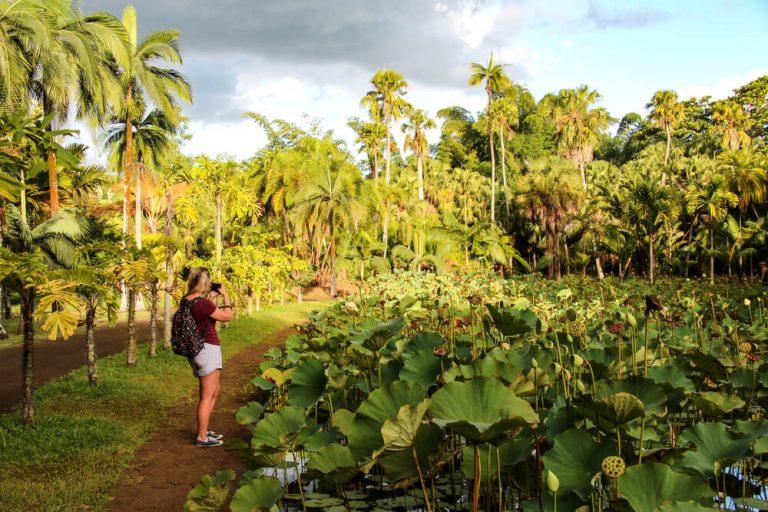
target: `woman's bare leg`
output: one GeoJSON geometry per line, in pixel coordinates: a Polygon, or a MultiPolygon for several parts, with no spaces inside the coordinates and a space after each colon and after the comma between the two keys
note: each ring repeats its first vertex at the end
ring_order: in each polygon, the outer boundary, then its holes
{"type": "Polygon", "coordinates": [[[200,386],[199,401],[197,411],[198,434],[197,439],[201,441],[207,440],[208,427],[211,413],[214,407],[220,386],[219,384],[221,370],[216,370],[205,376],[199,377],[200,386]]]}

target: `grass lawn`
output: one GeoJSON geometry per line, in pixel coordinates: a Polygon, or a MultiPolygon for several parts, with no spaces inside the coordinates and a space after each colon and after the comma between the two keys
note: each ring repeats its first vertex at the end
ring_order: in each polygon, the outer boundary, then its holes
{"type": "MultiPolygon", "coordinates": [[[[148,439],[152,426],[164,416],[166,410],[191,392],[190,369],[185,359],[165,351],[150,360],[141,346],[137,368],[126,368],[123,353],[99,360],[99,386],[91,388],[88,384],[84,367],[40,387],[35,396],[36,423],[34,427],[23,427],[18,412],[0,416],[0,508],[3,512],[100,510],[108,499],[112,487],[138,447],[148,439]]],[[[301,320],[311,311],[323,307],[319,302],[309,302],[302,304],[290,304],[239,319],[220,332],[225,360],[270,334],[301,320]]]]}

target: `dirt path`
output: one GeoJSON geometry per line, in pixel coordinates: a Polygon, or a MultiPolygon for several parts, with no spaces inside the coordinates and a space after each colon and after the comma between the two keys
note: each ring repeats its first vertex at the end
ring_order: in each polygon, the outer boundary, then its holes
{"type": "Polygon", "coordinates": [[[288,335],[296,331],[292,328],[286,328],[270,336],[258,345],[247,348],[224,363],[221,391],[209,428],[225,435],[225,445],[221,447],[201,449],[192,444],[195,428],[196,392],[191,394],[181,403],[173,407],[151,437],[136,453],[130,467],[122,473],[120,480],[114,489],[112,498],[105,508],[113,512],[130,512],[153,511],[162,512],[182,510],[187,494],[203,476],[221,469],[234,469],[240,474],[246,469],[244,464],[235,451],[226,450],[228,442],[232,444],[238,438],[245,439],[249,431],[235,422],[235,412],[250,399],[249,382],[255,374],[263,353],[270,348],[281,344],[288,335]]]}
{"type": "MultiPolygon", "coordinates": [[[[68,341],[49,341],[45,339],[38,339],[35,344],[35,365],[34,386],[37,387],[49,380],[62,376],[86,364],[86,345],[85,332],[74,334],[68,341]]],[[[22,345],[0,349],[0,413],[10,412],[20,400],[22,389],[22,345]]],[[[97,357],[104,357],[123,351],[126,347],[126,322],[122,321],[113,326],[97,327],[95,335],[97,357]]],[[[143,341],[149,338],[149,318],[138,318],[136,322],[138,340],[143,341]]],[[[158,325],[158,336],[162,336],[162,326],[158,325]]]]}

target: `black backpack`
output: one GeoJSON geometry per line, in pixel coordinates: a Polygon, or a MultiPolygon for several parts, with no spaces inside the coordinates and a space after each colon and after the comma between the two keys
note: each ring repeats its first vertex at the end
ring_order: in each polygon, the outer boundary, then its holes
{"type": "Polygon", "coordinates": [[[186,357],[195,357],[202,349],[204,345],[204,336],[198,329],[197,324],[192,313],[192,307],[202,297],[198,297],[189,301],[183,298],[180,303],[179,308],[173,316],[171,335],[171,343],[174,354],[186,357]]]}

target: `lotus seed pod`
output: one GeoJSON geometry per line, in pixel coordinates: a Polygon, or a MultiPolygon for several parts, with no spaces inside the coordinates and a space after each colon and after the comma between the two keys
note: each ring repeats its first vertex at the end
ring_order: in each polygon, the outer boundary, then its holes
{"type": "Polygon", "coordinates": [[[546,477],[546,484],[548,488],[551,492],[556,493],[559,487],[559,480],[553,472],[548,470],[546,477]]]}
{"type": "Polygon", "coordinates": [[[562,366],[558,363],[553,363],[554,367],[554,371],[557,373],[560,373],[562,369],[562,366]]]}
{"type": "Polygon", "coordinates": [[[507,342],[503,342],[501,346],[504,350],[510,350],[511,348],[510,344],[507,342]]]}
{"type": "Polygon", "coordinates": [[[586,389],[586,384],[585,386],[584,382],[579,379],[577,379],[576,382],[576,386],[578,391],[582,393],[584,393],[586,389]]]}
{"type": "Polygon", "coordinates": [[[607,477],[613,479],[617,479],[625,473],[626,467],[626,463],[621,457],[615,456],[608,456],[601,462],[601,472],[607,477]]]}
{"type": "Polygon", "coordinates": [[[713,466],[714,472],[717,475],[719,475],[721,468],[721,466],[719,462],[717,461],[715,461],[713,466]]]}
{"type": "Polygon", "coordinates": [[[628,312],[626,315],[626,321],[632,328],[636,328],[637,326],[637,322],[636,318],[632,314],[628,312]]]}
{"type": "Polygon", "coordinates": [[[739,343],[738,348],[739,352],[746,354],[747,354],[751,353],[753,347],[751,343],[744,341],[746,342],[743,342],[739,343]]]}
{"type": "Polygon", "coordinates": [[[536,359],[534,357],[531,361],[531,367],[534,368],[538,368],[538,363],[536,359]]]}
{"type": "Polygon", "coordinates": [[[583,366],[584,360],[580,355],[576,354],[574,354],[573,358],[575,366],[579,367],[583,366]]]}

